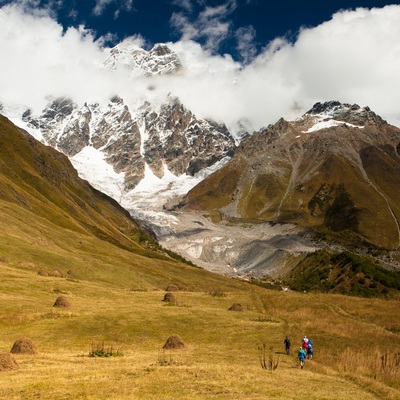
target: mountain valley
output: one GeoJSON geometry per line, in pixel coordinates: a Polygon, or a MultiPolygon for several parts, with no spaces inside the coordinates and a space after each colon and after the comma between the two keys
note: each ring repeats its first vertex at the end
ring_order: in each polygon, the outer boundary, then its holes
{"type": "MultiPolygon", "coordinates": [[[[251,134],[244,131],[230,132],[224,124],[198,117],[185,107],[178,98],[171,94],[157,106],[148,102],[134,108],[117,95],[103,102],[79,104],[68,98],[53,99],[39,115],[22,107],[17,114],[4,104],[2,109],[14,122],[28,130],[33,136],[67,155],[81,176],[99,190],[113,197],[134,217],[147,232],[164,246],[205,269],[232,276],[251,277],[282,277],[308,254],[324,248],[334,248],[341,252],[350,249],[369,256],[373,253],[377,262],[390,269],[399,269],[400,227],[399,158],[400,130],[386,122],[367,107],[336,102],[317,103],[304,115],[292,121],[281,120],[251,134]]],[[[165,45],[157,45],[149,52],[131,44],[115,46],[102,67],[112,74],[122,69],[149,79],[161,75],[173,76],[184,68],[176,54],[165,45]]]]}

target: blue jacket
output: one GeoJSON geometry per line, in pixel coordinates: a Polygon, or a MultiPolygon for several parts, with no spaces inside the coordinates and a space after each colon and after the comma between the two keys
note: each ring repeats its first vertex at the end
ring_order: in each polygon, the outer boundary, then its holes
{"type": "Polygon", "coordinates": [[[301,348],[298,352],[298,357],[300,361],[304,361],[306,358],[306,352],[302,349],[301,348]]]}

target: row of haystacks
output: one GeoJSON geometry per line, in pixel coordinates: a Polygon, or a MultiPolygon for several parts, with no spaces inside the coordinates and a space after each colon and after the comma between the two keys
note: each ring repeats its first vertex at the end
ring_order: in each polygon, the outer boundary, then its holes
{"type": "MultiPolygon", "coordinates": [[[[166,303],[173,304],[178,304],[178,302],[177,298],[173,293],[169,292],[166,292],[162,301],[166,303]]],[[[232,311],[239,311],[239,312],[243,311],[243,307],[242,305],[238,303],[235,303],[227,310],[232,311]]]]}
{"type": "MultiPolygon", "coordinates": [[[[23,337],[14,342],[10,352],[4,352],[0,353],[0,371],[8,371],[15,370],[20,368],[18,363],[12,355],[13,354],[17,354],[34,355],[38,353],[36,346],[32,340],[26,337],[23,337]]],[[[165,343],[162,348],[165,350],[171,350],[182,349],[186,348],[186,345],[180,336],[176,334],[174,334],[169,337],[165,343]]]]}
{"type": "MultiPolygon", "coordinates": [[[[37,354],[37,349],[32,340],[26,337],[22,337],[15,342],[9,352],[0,353],[0,371],[10,370],[14,370],[19,368],[17,361],[13,358],[12,354],[22,354],[33,355],[37,354]]],[[[186,344],[180,336],[176,334],[170,336],[162,347],[165,350],[173,350],[186,348],[186,344]]],[[[181,290],[175,285],[169,285],[166,289],[166,291],[163,302],[177,304],[177,298],[173,292],[181,290]]],[[[69,299],[65,296],[59,296],[54,302],[53,307],[62,308],[66,308],[71,306],[69,299]]],[[[243,307],[240,303],[235,303],[227,310],[232,311],[243,311],[243,307]]]]}
{"type": "MultiPolygon", "coordinates": [[[[185,343],[179,335],[173,333],[167,340],[161,349],[169,350],[182,349],[186,347],[185,343]]],[[[166,303],[175,304],[179,304],[176,296],[173,292],[179,291],[179,288],[175,285],[170,285],[166,288],[166,292],[162,301],[166,303]]],[[[240,303],[235,303],[227,310],[232,311],[243,311],[243,307],[240,303]]]]}
{"type": "Polygon", "coordinates": [[[55,269],[49,272],[46,270],[42,268],[38,270],[37,274],[41,276],[48,277],[58,277],[62,278],[67,277],[74,277],[75,275],[74,271],[72,270],[68,270],[66,274],[62,271],[58,269],[55,269]]]}
{"type": "MultiPolygon", "coordinates": [[[[23,337],[17,340],[16,340],[11,349],[10,352],[0,352],[0,371],[14,370],[19,368],[17,361],[13,358],[12,354],[22,354],[33,355],[37,354],[37,350],[36,346],[32,340],[26,337],[23,337]]],[[[69,307],[70,303],[68,299],[64,296],[59,296],[54,303],[53,307],[69,307]]]]}

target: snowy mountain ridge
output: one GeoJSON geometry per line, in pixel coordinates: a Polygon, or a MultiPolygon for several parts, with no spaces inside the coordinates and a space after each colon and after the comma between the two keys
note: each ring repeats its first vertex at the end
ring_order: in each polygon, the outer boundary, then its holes
{"type": "Polygon", "coordinates": [[[170,50],[168,46],[164,44],[157,44],[148,52],[134,43],[124,42],[117,45],[110,50],[109,56],[104,63],[104,67],[108,70],[112,72],[122,67],[131,70],[141,70],[145,76],[151,76],[159,74],[168,74],[178,71],[182,66],[179,58],[176,53],[170,50]]]}
{"type": "Polygon", "coordinates": [[[214,168],[232,155],[235,148],[235,141],[224,125],[198,118],[181,104],[179,99],[169,96],[158,110],[147,103],[132,112],[120,97],[116,96],[105,102],[101,103],[79,105],[66,98],[55,99],[37,116],[28,110],[23,113],[22,118],[23,125],[32,135],[67,155],[82,176],[99,189],[127,206],[131,204],[135,191],[143,194],[144,186],[147,196],[150,185],[158,194],[158,198],[168,199],[170,195],[183,194],[214,168]],[[168,196],[160,196],[160,192],[170,193],[168,196]],[[143,181],[142,185],[134,190],[143,181]]]}

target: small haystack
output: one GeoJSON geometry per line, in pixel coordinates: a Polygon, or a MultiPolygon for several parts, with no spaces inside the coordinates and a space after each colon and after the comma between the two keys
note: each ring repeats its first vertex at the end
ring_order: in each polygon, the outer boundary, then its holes
{"type": "Polygon", "coordinates": [[[31,339],[27,338],[21,338],[16,341],[10,351],[10,353],[17,354],[36,354],[37,352],[35,344],[33,343],[31,339]]]}
{"type": "Polygon", "coordinates": [[[47,277],[48,275],[47,271],[43,269],[41,269],[38,271],[38,275],[40,276],[44,276],[47,277]]]}
{"type": "Polygon", "coordinates": [[[64,296],[59,296],[56,300],[53,306],[54,307],[70,307],[70,303],[68,299],[64,296]]]}
{"type": "Polygon", "coordinates": [[[167,292],[170,292],[179,291],[179,290],[178,286],[174,285],[175,284],[170,284],[166,289],[167,292]]]}
{"type": "Polygon", "coordinates": [[[62,277],[64,276],[63,272],[57,269],[55,269],[49,273],[49,276],[54,277],[62,277]]]}
{"type": "Polygon", "coordinates": [[[243,311],[243,307],[242,305],[238,303],[235,303],[227,310],[232,311],[243,311]]]}
{"type": "Polygon", "coordinates": [[[0,353],[0,371],[13,370],[18,369],[19,367],[18,363],[16,361],[11,355],[10,353],[0,353]]]}
{"type": "Polygon", "coordinates": [[[179,335],[175,334],[169,337],[165,343],[162,348],[165,349],[178,349],[185,348],[186,346],[182,339],[179,335]]]}
{"type": "Polygon", "coordinates": [[[32,341],[31,339],[25,337],[17,340],[14,344],[10,352],[14,354],[37,354],[36,346],[35,345],[32,341]]]}
{"type": "Polygon", "coordinates": [[[163,302],[176,304],[177,302],[176,296],[172,293],[171,292],[167,292],[164,297],[163,302]]]}

